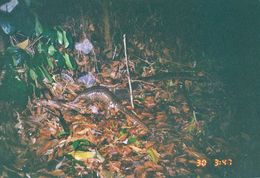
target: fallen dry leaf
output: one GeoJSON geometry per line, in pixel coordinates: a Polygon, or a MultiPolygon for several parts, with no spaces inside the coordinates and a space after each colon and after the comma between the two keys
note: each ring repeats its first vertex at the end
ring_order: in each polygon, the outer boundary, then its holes
{"type": "Polygon", "coordinates": [[[153,108],[156,104],[155,102],[155,98],[153,96],[149,96],[145,98],[144,105],[149,109],[153,108]]]}
{"type": "Polygon", "coordinates": [[[182,106],[182,110],[184,113],[188,113],[190,110],[190,109],[187,103],[184,103],[182,106]]]}
{"type": "Polygon", "coordinates": [[[174,151],[174,144],[173,143],[169,143],[171,144],[160,145],[159,149],[162,154],[167,155],[173,155],[174,151]]]}
{"type": "Polygon", "coordinates": [[[147,112],[142,112],[141,115],[143,118],[152,118],[153,115],[151,113],[147,112]]]}
{"type": "Polygon", "coordinates": [[[113,161],[109,162],[109,170],[113,172],[115,171],[116,172],[120,172],[120,168],[121,164],[119,161],[113,161]]]}
{"type": "Polygon", "coordinates": [[[153,146],[154,144],[155,146],[155,142],[151,141],[147,141],[145,144],[145,148],[147,148],[147,149],[153,146]]]}
{"type": "Polygon", "coordinates": [[[163,167],[157,164],[152,161],[147,161],[144,163],[144,167],[147,169],[148,168],[152,168],[153,170],[162,171],[163,169],[163,167]]]}
{"type": "Polygon", "coordinates": [[[143,149],[133,145],[129,145],[130,148],[133,149],[134,152],[141,154],[145,154],[146,153],[146,149],[143,149]]]}
{"type": "Polygon", "coordinates": [[[194,148],[190,148],[184,144],[183,147],[185,152],[190,156],[195,159],[207,159],[207,158],[204,154],[199,152],[199,151],[194,148]]]}
{"type": "Polygon", "coordinates": [[[158,112],[157,111],[156,120],[161,121],[163,121],[167,120],[167,116],[165,112],[158,112]]]}
{"type": "Polygon", "coordinates": [[[41,147],[37,150],[37,154],[39,155],[43,155],[44,154],[48,151],[46,150],[50,150],[54,151],[53,148],[55,144],[56,146],[57,141],[56,140],[53,140],[49,141],[46,143],[41,147]]]}
{"type": "Polygon", "coordinates": [[[180,111],[177,107],[173,106],[169,106],[170,109],[172,114],[179,114],[180,112],[180,111]]]}
{"type": "Polygon", "coordinates": [[[58,176],[56,177],[64,176],[65,175],[64,171],[60,169],[55,169],[57,170],[50,171],[47,173],[53,176],[58,176]]]}

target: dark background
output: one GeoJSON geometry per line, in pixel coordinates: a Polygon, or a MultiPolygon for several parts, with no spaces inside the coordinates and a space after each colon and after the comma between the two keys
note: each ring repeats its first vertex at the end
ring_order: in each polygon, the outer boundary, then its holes
{"type": "Polygon", "coordinates": [[[246,142],[239,141],[231,144],[240,150],[239,159],[235,161],[237,165],[237,173],[242,177],[252,177],[260,175],[260,146],[259,142],[260,136],[260,109],[259,105],[260,94],[259,90],[260,84],[260,23],[260,1],[231,1],[219,0],[217,1],[178,1],[172,2],[168,6],[164,8],[168,26],[167,30],[167,34],[171,33],[177,27],[179,27],[176,33],[182,37],[186,42],[191,44],[195,49],[203,51],[214,60],[217,70],[217,74],[224,83],[228,96],[228,101],[232,107],[234,115],[230,119],[229,134],[234,137],[242,133],[247,133],[251,139],[246,142]]]}

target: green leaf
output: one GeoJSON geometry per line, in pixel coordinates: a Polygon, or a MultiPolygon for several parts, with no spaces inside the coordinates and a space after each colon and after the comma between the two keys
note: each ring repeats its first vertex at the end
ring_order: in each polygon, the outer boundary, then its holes
{"type": "Polygon", "coordinates": [[[53,54],[57,51],[54,46],[55,45],[50,45],[48,48],[48,54],[52,56],[53,55],[55,55],[53,54]]]}
{"type": "Polygon", "coordinates": [[[42,42],[39,42],[37,45],[37,50],[40,54],[41,53],[46,51],[46,48],[42,42]]]}
{"type": "Polygon", "coordinates": [[[66,66],[71,70],[73,70],[74,69],[70,60],[70,58],[68,54],[66,52],[63,56],[65,60],[66,66]]]}
{"type": "Polygon", "coordinates": [[[81,139],[74,141],[72,144],[73,150],[77,150],[81,148],[83,146],[94,146],[94,144],[89,141],[85,139],[81,139]]]}
{"type": "Polygon", "coordinates": [[[47,57],[47,62],[49,67],[53,70],[54,69],[54,65],[50,57],[47,57]]]}
{"type": "Polygon", "coordinates": [[[159,161],[159,157],[160,155],[155,149],[151,148],[150,147],[147,151],[148,154],[151,160],[155,163],[157,163],[159,161]]]}
{"type": "Polygon", "coordinates": [[[63,131],[58,134],[58,138],[63,138],[69,136],[71,134],[68,132],[63,131]]]}
{"type": "Polygon", "coordinates": [[[37,75],[38,77],[38,81],[44,80],[46,78],[43,72],[40,68],[41,67],[37,67],[33,69],[37,75]]]}
{"type": "Polygon", "coordinates": [[[54,43],[57,41],[57,31],[53,29],[48,29],[44,30],[44,31],[42,35],[43,37],[44,38],[48,41],[54,43]]]}
{"type": "Polygon", "coordinates": [[[95,158],[96,156],[96,151],[73,151],[69,153],[67,153],[75,158],[73,159],[79,160],[83,160],[91,158],[95,158]]]}
{"type": "Polygon", "coordinates": [[[72,67],[73,69],[71,70],[76,70],[77,68],[77,64],[75,60],[75,59],[70,56],[70,61],[72,65],[72,67]]]}
{"type": "Polygon", "coordinates": [[[46,55],[43,54],[45,53],[37,53],[33,56],[34,57],[27,62],[29,63],[27,63],[30,68],[36,68],[40,66],[44,63],[46,59],[46,55]]]}
{"type": "Polygon", "coordinates": [[[130,144],[135,143],[137,140],[138,139],[134,136],[132,136],[128,138],[128,142],[126,143],[130,144]]]}
{"type": "Polygon", "coordinates": [[[122,136],[126,134],[127,134],[127,130],[128,129],[124,128],[120,130],[120,136],[122,136]]]}
{"type": "Polygon", "coordinates": [[[69,43],[69,44],[68,48],[73,49],[74,49],[74,43],[72,34],[70,32],[66,32],[66,37],[69,43]]]}
{"type": "Polygon", "coordinates": [[[63,44],[63,36],[62,31],[61,33],[58,29],[57,32],[58,43],[61,45],[63,44]]]}
{"type": "Polygon", "coordinates": [[[16,67],[16,66],[20,66],[21,65],[26,61],[32,57],[24,50],[16,47],[8,47],[7,50],[7,56],[8,56],[13,60],[8,62],[12,62],[12,65],[16,67]]]}
{"type": "Polygon", "coordinates": [[[53,82],[53,80],[51,76],[44,66],[40,66],[39,68],[42,73],[43,74],[45,78],[47,78],[49,82],[53,82]]]}
{"type": "Polygon", "coordinates": [[[55,61],[57,64],[59,68],[64,68],[66,66],[64,57],[63,56],[59,51],[56,51],[54,55],[53,56],[55,60],[55,61]]]}
{"type": "Polygon", "coordinates": [[[69,42],[66,35],[66,31],[63,30],[63,43],[65,48],[67,48],[69,46],[69,42]]]}
{"type": "MultiPolygon", "coordinates": [[[[0,100],[3,101],[13,101],[18,104],[22,106],[26,106],[27,101],[29,93],[27,86],[27,84],[23,81],[12,71],[7,70],[5,78],[1,81],[2,83],[1,87],[0,88],[0,100]]],[[[1,117],[1,120],[2,124],[5,120],[9,120],[10,122],[10,118],[6,117],[1,117]]],[[[4,111],[1,111],[1,115],[2,113],[4,111]]],[[[2,125],[0,126],[1,128],[2,126],[2,125]]]]}
{"type": "Polygon", "coordinates": [[[31,78],[32,78],[32,80],[36,81],[38,77],[38,76],[34,70],[33,69],[29,69],[29,73],[31,78]]]}
{"type": "Polygon", "coordinates": [[[43,29],[41,23],[40,23],[38,18],[39,17],[35,16],[35,30],[36,36],[39,36],[43,33],[43,29]]]}

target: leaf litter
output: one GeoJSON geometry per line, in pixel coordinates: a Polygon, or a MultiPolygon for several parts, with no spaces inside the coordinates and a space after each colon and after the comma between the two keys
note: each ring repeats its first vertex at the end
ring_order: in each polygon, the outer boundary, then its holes
{"type": "MultiPolygon", "coordinates": [[[[135,108],[130,107],[126,70],[123,58],[119,57],[102,64],[100,74],[92,73],[90,77],[94,77],[97,85],[105,86],[115,93],[122,90],[121,94],[117,95],[127,109],[132,111],[149,127],[150,131],[145,130],[137,124],[133,123],[127,116],[115,109],[107,108],[102,102],[88,103],[83,100],[72,106],[67,105],[75,98],[86,89],[86,82],[81,83],[77,81],[75,72],[58,74],[53,76],[54,80],[53,84],[45,83],[49,91],[37,99],[33,99],[28,105],[27,111],[23,112],[25,132],[31,133],[22,133],[24,139],[30,146],[30,150],[36,154],[35,161],[42,165],[37,171],[36,175],[69,177],[89,175],[96,175],[100,177],[161,177],[207,175],[208,170],[197,166],[198,160],[205,160],[209,162],[223,149],[216,137],[206,135],[207,130],[206,126],[216,117],[217,105],[212,104],[216,99],[203,96],[203,91],[209,91],[210,83],[215,81],[198,82],[188,79],[179,79],[173,76],[173,79],[165,79],[150,81],[142,80],[142,77],[148,77],[156,75],[164,70],[169,70],[169,61],[163,58],[169,56],[169,49],[164,48],[160,57],[156,56],[155,47],[152,42],[148,45],[137,40],[129,40],[134,47],[130,50],[132,55],[129,59],[134,89],[133,90],[135,108]],[[132,57],[139,53],[141,57],[132,57]],[[150,58],[159,59],[151,62],[150,58]],[[213,101],[208,104],[209,99],[213,101]]],[[[77,61],[80,70],[86,67],[92,71],[96,70],[89,55],[80,58],[86,62],[81,63],[77,61]]],[[[199,70],[193,73],[193,77],[198,78],[206,76],[206,72],[199,70]]],[[[170,64],[175,66],[175,70],[181,70],[184,64],[170,64]]],[[[33,162],[28,161],[28,167],[33,167],[33,162]]],[[[187,64],[189,70],[194,70],[187,64]]],[[[231,155],[232,150],[226,152],[231,155]]],[[[225,146],[226,141],[222,140],[225,146]]]]}

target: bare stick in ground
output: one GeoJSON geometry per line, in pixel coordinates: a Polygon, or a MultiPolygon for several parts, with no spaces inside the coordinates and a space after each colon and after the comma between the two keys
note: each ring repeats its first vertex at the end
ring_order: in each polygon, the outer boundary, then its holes
{"type": "Polygon", "coordinates": [[[132,87],[131,83],[131,79],[129,70],[128,61],[127,51],[126,42],[126,36],[124,33],[123,37],[124,47],[125,60],[127,72],[128,83],[129,85],[130,96],[130,100],[132,108],[134,108],[133,97],[132,87]]]}

